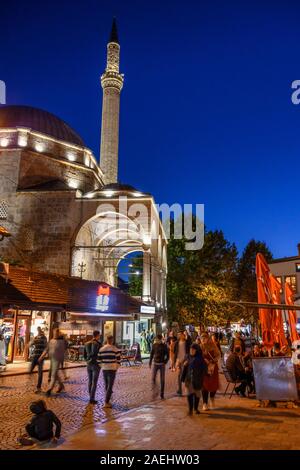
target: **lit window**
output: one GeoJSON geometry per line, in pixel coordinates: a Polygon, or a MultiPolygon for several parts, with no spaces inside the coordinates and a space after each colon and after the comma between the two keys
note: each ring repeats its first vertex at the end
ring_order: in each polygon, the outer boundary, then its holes
{"type": "Polygon", "coordinates": [[[296,272],[300,272],[300,263],[296,263],[296,272]]]}
{"type": "Polygon", "coordinates": [[[297,292],[297,283],[296,276],[285,276],[285,282],[289,283],[289,284],[291,287],[293,292],[297,292]]]}

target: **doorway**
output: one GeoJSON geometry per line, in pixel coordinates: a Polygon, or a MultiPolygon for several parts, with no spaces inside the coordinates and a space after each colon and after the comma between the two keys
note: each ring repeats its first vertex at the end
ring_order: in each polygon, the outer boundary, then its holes
{"type": "Polygon", "coordinates": [[[30,330],[31,316],[26,316],[22,315],[22,316],[17,315],[15,327],[15,334],[14,349],[13,362],[24,362],[28,360],[29,354],[30,330]]]}

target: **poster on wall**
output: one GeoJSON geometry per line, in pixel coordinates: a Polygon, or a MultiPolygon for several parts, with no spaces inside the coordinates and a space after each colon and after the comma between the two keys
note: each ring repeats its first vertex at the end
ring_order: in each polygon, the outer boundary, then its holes
{"type": "Polygon", "coordinates": [[[104,325],[104,340],[109,336],[113,336],[114,332],[114,322],[112,321],[106,321],[104,325]]]}

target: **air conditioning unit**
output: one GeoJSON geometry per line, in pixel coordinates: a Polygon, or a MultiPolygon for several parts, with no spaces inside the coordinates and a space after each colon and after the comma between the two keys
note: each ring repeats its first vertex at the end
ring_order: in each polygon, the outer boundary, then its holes
{"type": "Polygon", "coordinates": [[[0,262],[0,274],[4,274],[4,275],[8,276],[9,272],[9,265],[8,263],[0,262]]]}

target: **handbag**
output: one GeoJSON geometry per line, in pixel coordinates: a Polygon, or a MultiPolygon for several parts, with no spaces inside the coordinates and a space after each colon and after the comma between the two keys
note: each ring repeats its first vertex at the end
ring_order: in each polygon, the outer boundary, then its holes
{"type": "MultiPolygon", "coordinates": [[[[212,376],[215,370],[215,368],[216,364],[210,362],[207,366],[207,375],[212,376]]],[[[208,351],[208,353],[210,356],[213,361],[214,359],[210,353],[208,351]]]]}

